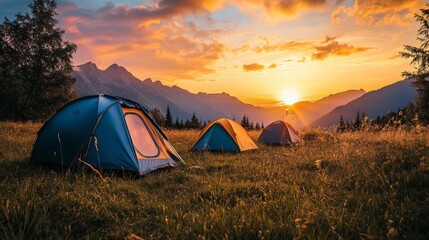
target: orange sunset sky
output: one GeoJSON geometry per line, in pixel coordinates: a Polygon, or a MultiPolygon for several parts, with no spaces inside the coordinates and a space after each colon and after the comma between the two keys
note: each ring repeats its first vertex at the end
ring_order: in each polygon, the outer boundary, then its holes
{"type": "MultiPolygon", "coordinates": [[[[103,69],[114,63],[123,66],[140,79],[151,78],[167,85],[176,85],[193,92],[206,92],[211,93],[226,92],[248,103],[263,106],[277,106],[288,100],[286,96],[297,95],[295,100],[315,100],[333,93],[353,89],[373,90],[400,80],[402,71],[411,69],[408,60],[400,58],[398,52],[402,50],[404,44],[415,45],[418,26],[414,21],[414,13],[425,6],[425,1],[389,0],[302,0],[203,0],[199,1],[185,0],[136,0],[120,1],[88,0],[84,1],[60,0],[57,9],[59,26],[66,30],[65,39],[78,45],[78,50],[74,57],[74,66],[91,61],[103,69]]],[[[0,17],[12,18],[14,13],[28,11],[27,5],[28,1],[0,0],[0,17]]]]}

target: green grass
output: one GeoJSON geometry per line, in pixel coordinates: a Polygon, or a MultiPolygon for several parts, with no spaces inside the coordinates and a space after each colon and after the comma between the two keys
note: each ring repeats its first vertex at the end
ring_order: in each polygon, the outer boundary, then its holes
{"type": "MultiPolygon", "coordinates": [[[[185,167],[152,173],[140,178],[130,176],[120,177],[110,174],[103,173],[104,182],[97,174],[81,171],[63,173],[28,165],[29,156],[40,124],[0,123],[0,239],[124,239],[132,234],[147,239],[194,239],[199,238],[222,239],[226,238],[253,239],[290,239],[294,238],[315,239],[358,239],[362,238],[381,239],[390,238],[427,239],[429,235],[429,130],[422,128],[411,131],[366,132],[341,134],[312,130],[304,133],[305,145],[298,147],[274,147],[260,146],[261,150],[234,154],[188,153],[198,135],[198,131],[166,131],[172,143],[187,163],[185,167]],[[196,165],[203,168],[188,168],[196,165]]],[[[252,137],[256,139],[258,132],[251,132],[252,137]]]]}

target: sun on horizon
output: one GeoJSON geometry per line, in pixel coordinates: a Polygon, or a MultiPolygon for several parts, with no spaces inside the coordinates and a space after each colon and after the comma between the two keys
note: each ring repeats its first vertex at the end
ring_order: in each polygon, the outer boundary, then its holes
{"type": "Polygon", "coordinates": [[[300,95],[297,90],[293,89],[289,89],[281,93],[280,98],[282,104],[285,105],[292,105],[300,100],[300,95]]]}

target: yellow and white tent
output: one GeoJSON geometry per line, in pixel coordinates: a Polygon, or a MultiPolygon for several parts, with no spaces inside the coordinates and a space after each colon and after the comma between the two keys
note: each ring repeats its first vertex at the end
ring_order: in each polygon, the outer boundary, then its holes
{"type": "Polygon", "coordinates": [[[211,122],[204,127],[201,132],[199,136],[197,141],[191,149],[191,151],[227,151],[238,152],[255,149],[258,149],[257,145],[254,142],[250,137],[245,129],[238,123],[232,120],[226,118],[222,118],[211,122]]]}

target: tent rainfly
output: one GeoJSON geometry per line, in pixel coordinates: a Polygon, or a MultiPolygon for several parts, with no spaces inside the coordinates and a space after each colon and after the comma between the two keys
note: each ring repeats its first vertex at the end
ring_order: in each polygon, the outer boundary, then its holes
{"type": "Polygon", "coordinates": [[[226,118],[222,118],[211,122],[204,127],[201,132],[199,136],[197,141],[191,149],[191,151],[223,151],[240,152],[253,149],[258,149],[257,145],[254,142],[250,137],[245,129],[241,125],[234,121],[226,118]]]}
{"type": "Polygon", "coordinates": [[[272,123],[265,128],[258,139],[258,142],[263,143],[269,145],[282,145],[302,143],[302,141],[298,134],[298,132],[288,123],[284,121],[280,120],[272,123]]]}
{"type": "Polygon", "coordinates": [[[31,164],[45,165],[60,168],[76,168],[84,166],[91,166],[96,169],[103,170],[120,170],[137,172],[141,175],[160,168],[169,167],[176,167],[179,162],[184,163],[163,132],[148,113],[146,109],[137,103],[127,99],[105,95],[96,95],[77,99],[67,104],[56,112],[54,116],[43,125],[39,132],[30,160],[31,164]]]}

